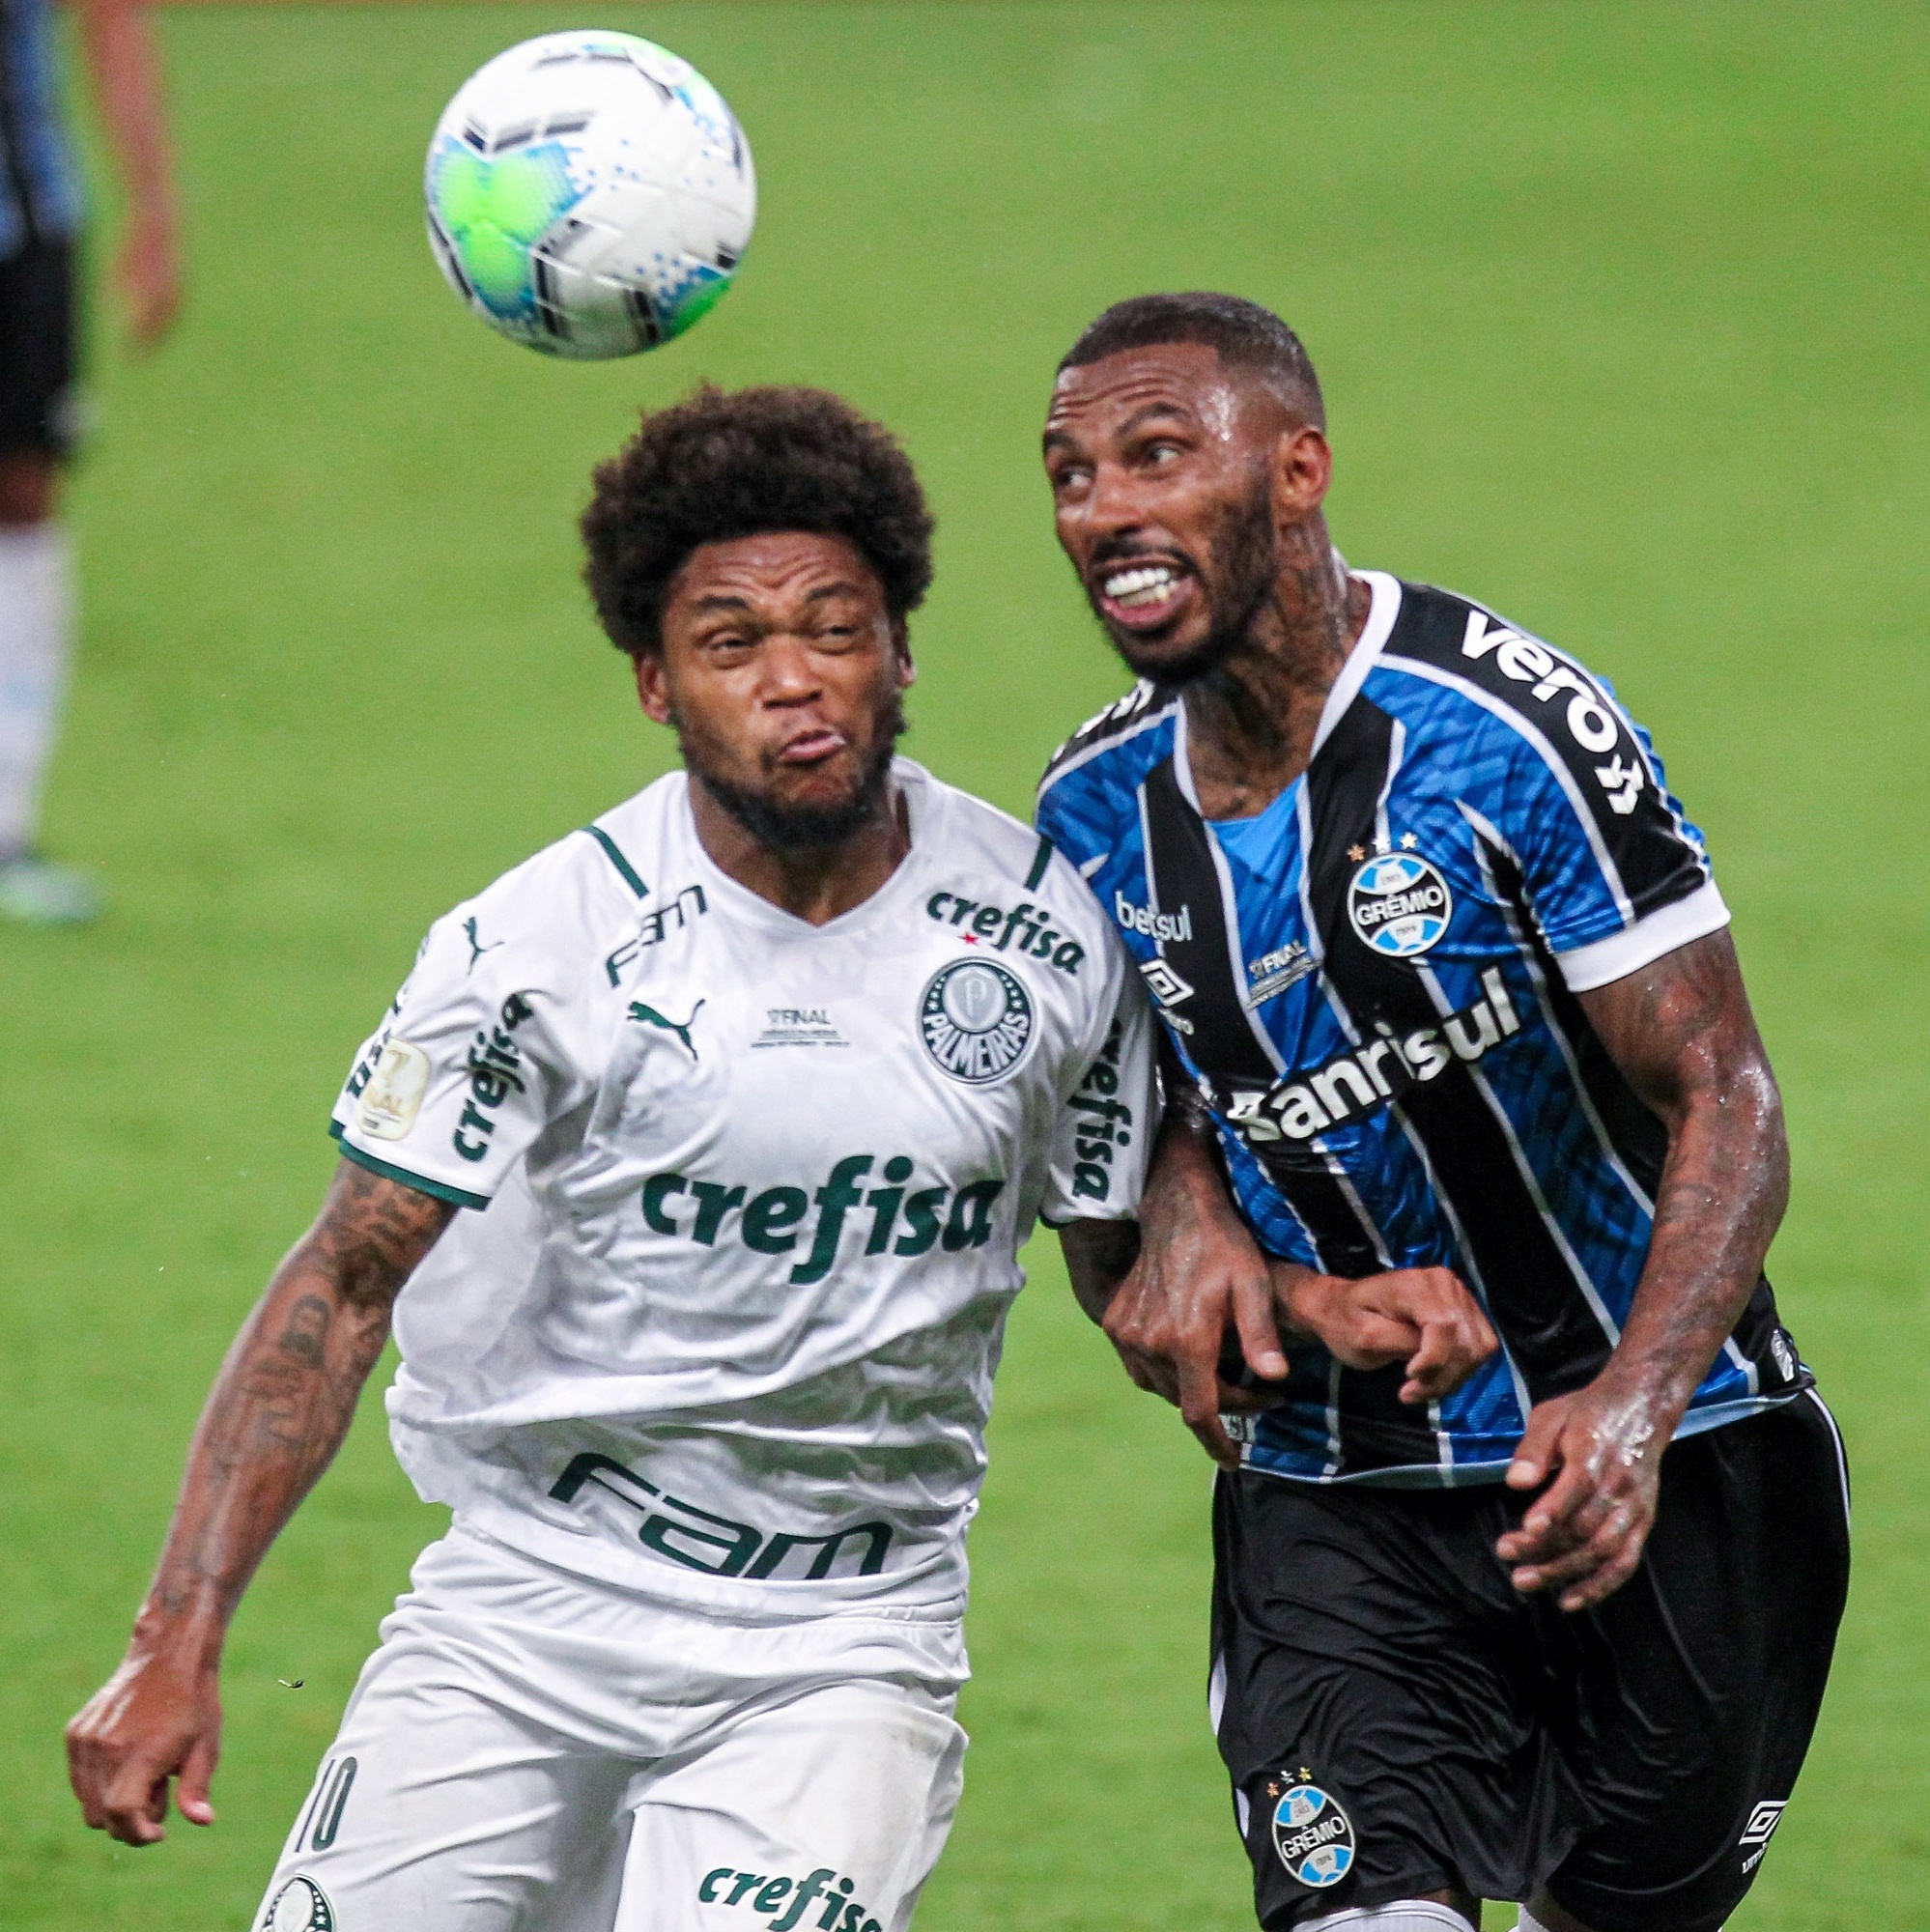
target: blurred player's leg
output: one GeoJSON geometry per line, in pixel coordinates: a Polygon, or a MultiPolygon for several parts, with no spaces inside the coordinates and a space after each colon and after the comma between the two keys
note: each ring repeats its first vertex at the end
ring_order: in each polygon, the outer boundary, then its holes
{"type": "Polygon", "coordinates": [[[99,893],[84,873],[47,864],[37,852],[41,790],[56,734],[71,647],[71,601],[68,538],[56,516],[59,466],[67,444],[74,365],[72,250],[66,242],[33,242],[0,265],[0,915],[47,923],[90,919],[99,909],[99,893]]]}
{"type": "Polygon", "coordinates": [[[628,1822],[621,1800],[633,1767],[506,1710],[452,1680],[449,1661],[417,1645],[386,1646],[376,1654],[290,1835],[256,1924],[267,1932],[317,1932],[330,1926],[403,1926],[428,1932],[610,1932],[628,1822]]]}

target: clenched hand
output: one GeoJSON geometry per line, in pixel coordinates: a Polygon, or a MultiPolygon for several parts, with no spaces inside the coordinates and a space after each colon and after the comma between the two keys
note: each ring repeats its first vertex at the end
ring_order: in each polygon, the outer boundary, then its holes
{"type": "Polygon", "coordinates": [[[1548,1487],[1527,1511],[1518,1529],[1501,1537],[1496,1547],[1499,1559],[1512,1566],[1512,1583],[1522,1594],[1554,1589],[1560,1608],[1575,1612],[1600,1603],[1628,1580],[1637,1567],[1656,1514],[1660,1460],[1673,1429],[1647,1394],[1624,1392],[1606,1375],[1581,1390],[1536,1405],[1505,1480],[1516,1490],[1548,1487]]]}
{"type": "Polygon", "coordinates": [[[196,1663],[174,1649],[143,1652],[137,1647],[67,1727],[66,1738],[71,1782],[89,1825],[128,1845],[144,1846],[163,1838],[171,1777],[178,1780],[175,1801],[184,1819],[200,1826],[214,1822],[209,1792],[218,1757],[221,1717],[214,1666],[196,1663]]]}
{"type": "Polygon", "coordinates": [[[1405,1378],[1399,1400],[1417,1406],[1442,1399],[1466,1379],[1496,1349],[1496,1337],[1482,1309],[1457,1275],[1444,1267],[1394,1270],[1355,1280],[1317,1274],[1290,1264],[1274,1264],[1276,1294],[1290,1326],[1318,1340],[1347,1368],[1368,1371],[1405,1363],[1405,1378]]]}

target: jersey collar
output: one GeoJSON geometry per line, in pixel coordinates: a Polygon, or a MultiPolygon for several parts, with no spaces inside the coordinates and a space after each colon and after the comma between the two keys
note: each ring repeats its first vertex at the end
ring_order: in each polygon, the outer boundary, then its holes
{"type": "Polygon", "coordinates": [[[772,932],[791,936],[839,936],[862,930],[891,911],[907,892],[916,891],[928,866],[928,856],[938,841],[946,806],[945,789],[917,762],[901,756],[894,758],[893,775],[906,800],[911,847],[893,874],[870,896],[825,924],[812,924],[771,903],[721,870],[704,848],[696,831],[685,774],[676,806],[679,832],[709,893],[739,918],[772,932]]]}
{"type": "Polygon", "coordinates": [[[1375,665],[1399,615],[1403,596],[1400,581],[1387,573],[1366,570],[1353,573],[1369,585],[1372,597],[1369,615],[1360,637],[1330,690],[1316,733],[1310,755],[1316,757],[1360,691],[1375,665]]]}
{"type": "MultiPolygon", "coordinates": [[[[1369,585],[1372,599],[1368,618],[1361,635],[1343,667],[1325,701],[1309,756],[1310,765],[1362,688],[1399,616],[1403,592],[1399,579],[1379,571],[1351,572],[1369,585]]],[[[1182,694],[1173,704],[1175,733],[1173,758],[1175,775],[1183,797],[1197,813],[1200,808],[1192,774],[1187,739],[1188,722],[1182,694]]]]}

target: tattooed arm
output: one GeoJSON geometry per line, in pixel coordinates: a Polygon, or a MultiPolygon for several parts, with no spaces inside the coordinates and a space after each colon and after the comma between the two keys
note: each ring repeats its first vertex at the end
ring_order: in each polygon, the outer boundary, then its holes
{"type": "Polygon", "coordinates": [[[1585,1389],[1536,1406],[1507,1479],[1517,1489],[1547,1488],[1497,1549],[1519,1591],[1556,1590],[1562,1609],[1575,1610],[1600,1602],[1632,1576],[1654,1519],[1660,1461],[1699,1382],[1753,1292],[1788,1197],[1789,1162],[1780,1099],[1751,1011],[1730,937],[1717,931],[1580,998],[1589,1021],[1636,1094],[1668,1128],[1668,1151],[1658,1194],[1650,1252],[1619,1344],[1602,1375],[1585,1389]]]}
{"type": "Polygon", "coordinates": [[[135,1846],[160,1840],[172,1776],[182,1815],[197,1825],[213,1821],[208,1795],[219,1744],[218,1667],[227,1626],[250,1578],[281,1528],[331,1461],[348,1431],[361,1388],[386,1343],[395,1295],[457,1211],[448,1205],[343,1160],[316,1224],[286,1258],[228,1353],[198,1425],[168,1538],[123,1662],[66,1731],[71,1779],[89,1825],[135,1846]]]}

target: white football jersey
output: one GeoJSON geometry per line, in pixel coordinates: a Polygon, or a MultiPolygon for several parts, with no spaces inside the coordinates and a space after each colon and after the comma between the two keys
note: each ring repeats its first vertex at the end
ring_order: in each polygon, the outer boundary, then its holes
{"type": "Polygon", "coordinates": [[[344,1151],[364,1165],[478,1212],[460,1215],[407,1286],[395,1313],[402,1366],[387,1400],[397,1453],[420,1492],[487,1535],[565,1568],[684,1602],[787,1616],[877,1597],[937,1605],[963,1595],[963,1535],[982,1477],[984,1431],[1006,1314],[1024,1278],[1015,1257],[1036,1221],[1130,1218],[1137,1209],[1156,1109],[1149,1008],[1111,923],[1071,867],[1027,827],[899,759],[912,850],[873,897],[821,927],[791,917],[724,875],[700,847],[682,773],[674,774],[513,870],[436,923],[381,1030],[364,1045],[333,1116],[344,1151]]]}

